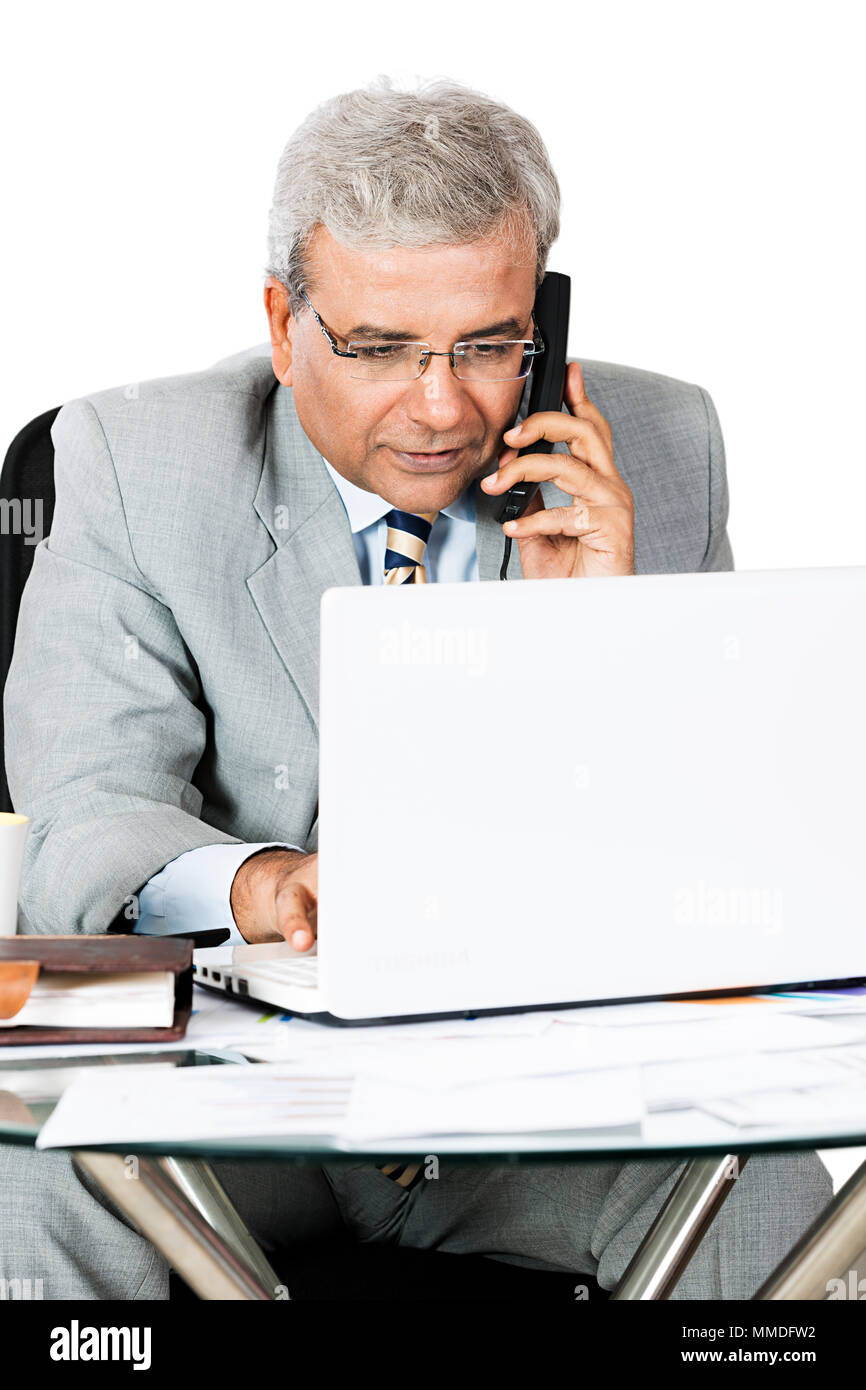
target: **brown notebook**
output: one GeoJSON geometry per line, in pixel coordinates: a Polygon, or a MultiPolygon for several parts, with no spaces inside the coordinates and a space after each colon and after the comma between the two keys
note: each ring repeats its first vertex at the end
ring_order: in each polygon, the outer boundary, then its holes
{"type": "Polygon", "coordinates": [[[28,1044],[111,1041],[124,1042],[172,1041],[184,1037],[191,1011],[193,942],[190,938],[113,935],[14,936],[0,938],[0,1018],[10,1018],[23,1007],[40,970],[95,975],[146,972],[171,972],[175,978],[174,1019],[170,1027],[91,1028],[22,1025],[0,1028],[0,1047],[28,1044]]]}

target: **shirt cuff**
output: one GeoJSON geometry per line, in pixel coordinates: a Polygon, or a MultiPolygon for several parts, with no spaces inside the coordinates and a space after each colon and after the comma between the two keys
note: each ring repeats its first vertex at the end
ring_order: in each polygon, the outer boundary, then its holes
{"type": "Polygon", "coordinates": [[[227,944],[246,944],[235,922],[231,909],[230,897],[233,880],[240,865],[259,850],[274,847],[307,852],[301,847],[281,842],[204,845],[188,851],[171,861],[145,884],[139,895],[139,916],[132,931],[152,935],[174,935],[221,928],[230,930],[227,944]]]}

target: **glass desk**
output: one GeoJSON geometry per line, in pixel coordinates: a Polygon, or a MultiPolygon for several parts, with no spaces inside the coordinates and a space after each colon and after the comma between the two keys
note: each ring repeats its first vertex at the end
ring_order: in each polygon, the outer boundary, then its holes
{"type": "MultiPolygon", "coordinates": [[[[413,1145],[388,1141],[387,1151],[330,1137],[280,1136],[144,1143],[108,1144],[73,1150],[74,1160],[130,1218],[201,1298],[261,1300],[291,1297],[236,1212],[207,1161],[215,1159],[249,1159],[294,1163],[425,1159],[430,1153],[464,1163],[595,1161],[671,1157],[687,1160],[684,1170],[613,1294],[611,1300],[668,1299],[751,1153],[866,1144],[866,1094],[862,1124],[749,1130],[748,1137],[709,1117],[685,1137],[682,1122],[664,1114],[647,1117],[642,1134],[596,1131],[422,1137],[413,1145]],[[136,1164],[135,1181],[130,1181],[129,1163],[136,1164]]],[[[194,1049],[148,1053],[145,1044],[138,1053],[15,1060],[15,1048],[0,1049],[0,1142],[31,1145],[66,1087],[84,1068],[162,1063],[167,1066],[255,1065],[239,1054],[194,1049]]],[[[866,1163],[850,1179],[755,1297],[761,1299],[825,1299],[828,1281],[862,1265],[866,1244],[866,1163]]]]}

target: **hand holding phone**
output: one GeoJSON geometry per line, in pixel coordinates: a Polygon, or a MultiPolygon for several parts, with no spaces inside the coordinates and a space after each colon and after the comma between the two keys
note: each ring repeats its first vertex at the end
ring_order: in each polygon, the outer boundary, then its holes
{"type": "Polygon", "coordinates": [[[513,537],[518,539],[522,573],[525,578],[564,578],[634,574],[634,502],[630,489],[615,467],[611,427],[600,410],[587,396],[580,364],[566,362],[569,277],[550,273],[541,284],[536,301],[537,324],[545,345],[545,353],[536,359],[526,420],[505,433],[506,454],[502,456],[498,472],[481,479],[481,486],[490,496],[505,488],[494,514],[503,525],[505,548],[499,579],[506,579],[513,537]],[[543,481],[550,480],[573,500],[570,507],[546,508],[537,493],[543,481]],[[552,454],[554,443],[566,442],[569,452],[552,454]]]}

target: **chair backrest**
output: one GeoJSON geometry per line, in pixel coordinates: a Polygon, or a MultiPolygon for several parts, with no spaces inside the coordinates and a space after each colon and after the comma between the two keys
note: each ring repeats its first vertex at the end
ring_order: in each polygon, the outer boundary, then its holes
{"type": "MultiPolygon", "coordinates": [[[[2,543],[0,547],[0,691],[4,688],[12,656],[21,596],[32,566],[36,546],[33,534],[28,535],[21,521],[29,512],[30,526],[36,520],[43,538],[51,529],[54,506],[54,451],[50,429],[61,407],[55,407],[34,419],[20,431],[9,447],[0,476],[0,514],[2,518],[2,543]],[[41,503],[41,515],[37,507],[41,503]]],[[[12,811],[5,771],[3,713],[0,701],[0,810],[12,811]]]]}

